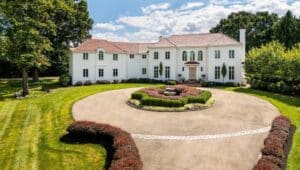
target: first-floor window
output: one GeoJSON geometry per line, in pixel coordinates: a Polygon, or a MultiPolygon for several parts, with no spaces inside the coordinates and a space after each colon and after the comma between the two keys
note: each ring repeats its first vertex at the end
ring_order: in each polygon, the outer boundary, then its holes
{"type": "Polygon", "coordinates": [[[201,67],[200,70],[203,71],[203,67],[201,67]]]}
{"type": "Polygon", "coordinates": [[[88,69],[83,69],[83,77],[88,77],[88,69]]]}
{"type": "Polygon", "coordinates": [[[114,68],[116,69],[113,69],[113,77],[117,77],[118,75],[118,69],[114,68]]]}
{"type": "Polygon", "coordinates": [[[220,79],[220,66],[216,66],[215,69],[215,78],[216,80],[220,79]]]}
{"type": "Polygon", "coordinates": [[[235,67],[231,66],[229,68],[229,80],[234,80],[234,73],[235,75],[234,71],[234,68],[235,67]]]}
{"type": "Polygon", "coordinates": [[[159,74],[158,70],[159,72],[158,67],[159,66],[155,66],[154,69],[154,78],[158,78],[158,72],[159,74]]]}
{"type": "Polygon", "coordinates": [[[170,68],[171,67],[167,66],[165,68],[165,78],[170,78],[170,68]]]}
{"type": "Polygon", "coordinates": [[[146,74],[146,68],[142,68],[142,74],[146,74]]]}
{"type": "Polygon", "coordinates": [[[104,75],[104,69],[100,69],[98,70],[99,74],[98,72],[99,76],[99,77],[103,77],[104,75]]]}

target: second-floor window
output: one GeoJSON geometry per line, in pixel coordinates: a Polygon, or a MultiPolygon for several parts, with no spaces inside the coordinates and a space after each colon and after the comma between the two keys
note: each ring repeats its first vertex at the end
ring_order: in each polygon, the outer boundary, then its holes
{"type": "Polygon", "coordinates": [[[88,77],[88,69],[83,69],[83,77],[88,77]]]}
{"type": "Polygon", "coordinates": [[[170,59],[170,53],[171,52],[167,51],[165,53],[165,59],[168,59],[166,60],[170,59]]]}
{"type": "Polygon", "coordinates": [[[83,60],[88,60],[88,53],[83,53],[83,60]]]}
{"type": "Polygon", "coordinates": [[[114,68],[113,71],[113,77],[118,77],[118,69],[114,68]]]}
{"type": "Polygon", "coordinates": [[[156,59],[156,61],[159,57],[159,53],[158,52],[154,52],[154,59],[156,59]]]}
{"type": "Polygon", "coordinates": [[[130,54],[130,59],[134,59],[134,54],[130,54]]]}
{"type": "Polygon", "coordinates": [[[103,51],[99,51],[99,60],[104,60],[104,56],[103,51]]]}
{"type": "Polygon", "coordinates": [[[146,53],[145,55],[144,53],[142,56],[142,59],[146,59],[147,57],[146,53]]]}
{"type": "Polygon", "coordinates": [[[216,59],[220,59],[220,50],[215,50],[215,57],[216,59]]]}
{"type": "Polygon", "coordinates": [[[188,52],[184,51],[182,53],[182,61],[187,61],[187,53],[188,52]]]}
{"type": "Polygon", "coordinates": [[[235,58],[235,51],[233,50],[229,50],[229,58],[235,58]]]}
{"type": "Polygon", "coordinates": [[[203,52],[202,51],[198,51],[198,61],[203,61],[203,52]]]}
{"type": "Polygon", "coordinates": [[[118,60],[118,54],[113,54],[113,60],[116,61],[118,60]]]}
{"type": "Polygon", "coordinates": [[[195,61],[195,53],[196,52],[192,51],[190,53],[190,61],[195,61]]]}

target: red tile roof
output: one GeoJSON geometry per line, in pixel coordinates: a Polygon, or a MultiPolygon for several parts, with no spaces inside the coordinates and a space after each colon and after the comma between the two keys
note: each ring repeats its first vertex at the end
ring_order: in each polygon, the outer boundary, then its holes
{"type": "Polygon", "coordinates": [[[96,52],[96,50],[100,48],[104,49],[107,53],[118,53],[137,54],[146,53],[148,50],[148,48],[165,47],[187,47],[210,46],[233,45],[240,45],[240,43],[234,39],[224,34],[220,33],[205,33],[201,34],[195,34],[177,35],[173,35],[169,37],[161,38],[158,42],[154,43],[141,43],[119,42],[115,42],[99,39],[89,39],[85,41],[77,47],[72,49],[73,52],[96,52]]]}

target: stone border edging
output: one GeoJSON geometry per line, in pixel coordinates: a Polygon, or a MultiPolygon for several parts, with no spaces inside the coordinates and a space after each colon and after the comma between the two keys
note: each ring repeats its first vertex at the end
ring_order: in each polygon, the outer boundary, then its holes
{"type": "Polygon", "coordinates": [[[154,135],[135,134],[131,134],[133,138],[139,139],[150,140],[187,140],[185,141],[201,140],[216,139],[223,138],[227,138],[240,136],[251,135],[268,132],[271,128],[271,126],[267,126],[269,127],[258,128],[260,129],[249,130],[241,131],[237,132],[220,134],[208,135],[189,136],[172,136],[154,135]]]}

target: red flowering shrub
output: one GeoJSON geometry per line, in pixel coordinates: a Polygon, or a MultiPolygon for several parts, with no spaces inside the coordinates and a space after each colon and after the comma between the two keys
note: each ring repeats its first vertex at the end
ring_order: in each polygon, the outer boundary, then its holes
{"type": "Polygon", "coordinates": [[[266,160],[260,159],[253,169],[254,170],[280,170],[282,169],[275,164],[270,161],[266,160]]]}
{"type": "Polygon", "coordinates": [[[282,116],[278,116],[273,120],[271,129],[267,137],[264,141],[264,146],[261,151],[262,152],[262,156],[258,162],[253,169],[256,170],[276,170],[281,168],[283,163],[284,158],[287,156],[284,151],[285,151],[285,147],[287,146],[288,140],[290,134],[291,122],[288,117],[282,116]]]}
{"type": "Polygon", "coordinates": [[[142,162],[139,155],[138,150],[133,139],[130,134],[124,131],[119,128],[111,126],[107,124],[100,124],[92,122],[84,121],[78,121],[71,124],[67,129],[68,135],[73,136],[76,138],[84,138],[85,140],[89,140],[85,138],[90,138],[94,140],[106,138],[108,137],[112,139],[112,147],[114,151],[111,163],[108,170],[119,170],[123,169],[138,170],[142,170],[142,162]]]}
{"type": "Polygon", "coordinates": [[[172,86],[169,86],[167,87],[174,88],[177,93],[175,94],[177,95],[168,96],[163,93],[164,91],[164,89],[158,88],[147,88],[140,90],[142,92],[147,94],[152,97],[162,98],[171,99],[180,99],[184,97],[195,96],[199,95],[201,91],[202,90],[200,90],[196,88],[184,85],[176,85],[172,86]]]}

